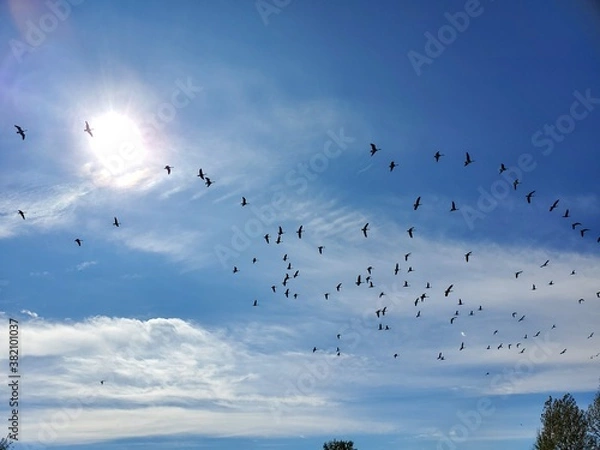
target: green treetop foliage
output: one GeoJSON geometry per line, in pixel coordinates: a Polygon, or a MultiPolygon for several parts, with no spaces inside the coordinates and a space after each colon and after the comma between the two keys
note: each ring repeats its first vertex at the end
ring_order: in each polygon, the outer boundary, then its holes
{"type": "Polygon", "coordinates": [[[565,394],[562,399],[553,399],[550,396],[545,403],[543,412],[541,417],[542,425],[542,429],[538,431],[534,446],[534,450],[590,450],[587,424],[586,413],[577,406],[573,397],[569,394],[565,394]]]}
{"type": "Polygon", "coordinates": [[[593,401],[589,406],[586,412],[586,417],[588,430],[589,446],[590,450],[600,450],[600,389],[596,394],[593,401]]]}
{"type": "Polygon", "coordinates": [[[324,443],[323,448],[323,450],[359,450],[354,447],[354,445],[353,441],[341,441],[333,440],[328,442],[324,443]]]}

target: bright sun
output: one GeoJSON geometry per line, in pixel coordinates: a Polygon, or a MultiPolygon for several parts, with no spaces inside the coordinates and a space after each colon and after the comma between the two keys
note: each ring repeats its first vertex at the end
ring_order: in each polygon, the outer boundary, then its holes
{"type": "Polygon", "coordinates": [[[143,162],[145,158],[146,152],[144,148],[141,134],[136,124],[126,116],[115,112],[109,112],[89,122],[93,136],[89,140],[92,149],[97,158],[103,165],[113,176],[117,176],[125,174],[129,170],[139,167],[143,162]]]}

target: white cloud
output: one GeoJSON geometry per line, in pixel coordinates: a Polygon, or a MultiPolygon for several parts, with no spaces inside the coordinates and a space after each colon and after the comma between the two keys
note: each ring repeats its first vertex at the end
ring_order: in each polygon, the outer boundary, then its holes
{"type": "Polygon", "coordinates": [[[37,313],[24,309],[26,310],[21,310],[21,313],[26,315],[34,319],[39,317],[37,313]]]}
{"type": "Polygon", "coordinates": [[[97,264],[97,262],[95,261],[84,261],[76,266],[76,270],[79,271],[85,270],[86,269],[97,264]]]}
{"type": "Polygon", "coordinates": [[[50,272],[46,271],[38,271],[34,272],[30,272],[29,275],[32,277],[49,277],[51,276],[50,272]]]}
{"type": "MultiPolygon", "coordinates": [[[[330,397],[325,386],[316,386],[304,394],[290,390],[288,379],[315,357],[311,354],[293,354],[276,350],[266,353],[252,350],[244,343],[221,331],[210,331],[195,324],[178,319],[153,319],[146,321],[101,317],[96,317],[83,322],[58,323],[40,320],[21,324],[28,329],[28,380],[40,388],[32,392],[31,401],[35,404],[48,406],[29,409],[28,420],[29,430],[38,430],[59,411],[64,410],[71,416],[57,443],[102,441],[108,438],[167,435],[188,432],[214,436],[282,436],[292,433],[318,433],[334,429],[345,430],[359,429],[384,432],[393,430],[392,424],[361,421],[336,411],[338,402],[330,397]],[[114,424],[126,420],[129,425],[115,430],[114,424]],[[84,411],[76,410],[81,404],[85,405],[84,411]],[[54,403],[56,398],[62,399],[59,405],[54,403]],[[207,426],[198,428],[199,421],[207,426]],[[156,420],[165,423],[157,427],[156,420]]],[[[291,334],[283,326],[261,331],[273,343],[291,334]]],[[[338,378],[344,374],[332,366],[338,378]]],[[[22,433],[31,439],[27,428],[22,433]]],[[[335,380],[328,380],[325,385],[332,385],[335,380]]]]}

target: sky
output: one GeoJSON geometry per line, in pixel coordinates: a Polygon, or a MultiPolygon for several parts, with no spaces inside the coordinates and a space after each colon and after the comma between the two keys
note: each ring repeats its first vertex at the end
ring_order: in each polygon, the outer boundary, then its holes
{"type": "Polygon", "coordinates": [[[452,0],[442,2],[250,0],[178,1],[7,0],[0,3],[0,305],[4,325],[2,413],[11,424],[9,330],[18,330],[17,449],[317,449],[331,439],[351,439],[358,449],[455,450],[532,448],[545,399],[570,392],[584,409],[599,389],[600,335],[600,157],[600,8],[595,2],[452,0]]]}

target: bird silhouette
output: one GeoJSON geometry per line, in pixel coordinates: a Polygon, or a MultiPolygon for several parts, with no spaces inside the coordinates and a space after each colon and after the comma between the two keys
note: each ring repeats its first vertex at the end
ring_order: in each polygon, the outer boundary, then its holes
{"type": "Polygon", "coordinates": [[[20,126],[16,125],[14,125],[17,130],[16,133],[20,135],[22,138],[23,141],[25,138],[25,133],[27,130],[22,129],[20,126]]]}
{"type": "Polygon", "coordinates": [[[584,237],[584,234],[588,231],[590,230],[588,228],[584,228],[580,230],[581,237],[584,237]]]}
{"type": "Polygon", "coordinates": [[[442,154],[438,151],[436,151],[435,155],[434,153],[434,158],[436,162],[439,162],[439,160],[442,156],[446,156],[443,154],[442,154]]]}
{"type": "Polygon", "coordinates": [[[408,259],[411,254],[411,252],[407,253],[404,255],[405,262],[406,261],[408,261],[408,259]]]}
{"type": "Polygon", "coordinates": [[[397,275],[400,270],[399,265],[400,264],[396,263],[394,271],[394,275],[397,275]]]}
{"type": "Polygon", "coordinates": [[[416,211],[421,204],[420,201],[421,201],[421,197],[419,195],[415,201],[413,205],[413,209],[416,211]]]}
{"type": "Polygon", "coordinates": [[[205,176],[205,178],[204,176],[205,184],[208,188],[209,187],[214,183],[208,176],[205,176]]]}
{"type": "Polygon", "coordinates": [[[514,190],[516,190],[518,185],[520,184],[520,183],[519,179],[515,179],[513,182],[513,186],[514,190]]]}
{"type": "Polygon", "coordinates": [[[198,173],[197,177],[202,178],[200,179],[205,180],[205,175],[202,168],[200,168],[198,173]]]}
{"type": "Polygon", "coordinates": [[[270,242],[270,238],[269,234],[265,234],[264,237],[265,240],[268,245],[270,242]]]}
{"type": "Polygon", "coordinates": [[[546,260],[540,267],[541,268],[543,268],[547,266],[550,260],[546,260]]]}
{"type": "Polygon", "coordinates": [[[569,209],[566,209],[566,210],[562,217],[565,218],[566,218],[570,217],[569,213],[569,209]]]}
{"type": "Polygon", "coordinates": [[[113,226],[120,227],[120,223],[117,218],[118,217],[114,217],[113,226]]]}
{"type": "Polygon", "coordinates": [[[369,222],[368,224],[367,222],[361,230],[365,238],[367,238],[367,234],[369,222]]]}
{"type": "Polygon", "coordinates": [[[415,229],[415,227],[412,227],[407,230],[407,231],[409,235],[410,238],[413,238],[413,233],[415,229]]]}
{"type": "Polygon", "coordinates": [[[25,220],[25,214],[22,210],[18,210],[18,214],[22,217],[23,220],[25,220]]]}
{"type": "Polygon", "coordinates": [[[474,162],[476,162],[475,161],[471,159],[470,155],[467,151],[466,154],[464,164],[465,167],[474,162]]]}
{"type": "Polygon", "coordinates": [[[318,250],[319,254],[323,254],[323,252],[324,246],[318,246],[318,250]]]}
{"type": "Polygon", "coordinates": [[[451,202],[451,207],[450,211],[453,212],[453,211],[457,211],[459,210],[456,206],[454,201],[451,202]]]}
{"type": "Polygon", "coordinates": [[[171,174],[171,170],[174,168],[171,166],[167,165],[163,168],[168,171],[166,172],[169,174],[171,174]]]}
{"type": "Polygon", "coordinates": [[[92,131],[94,130],[92,129],[87,121],[85,121],[85,127],[84,132],[87,132],[92,138],[93,136],[92,131]]]}
{"type": "Polygon", "coordinates": [[[450,292],[452,292],[453,284],[452,284],[445,290],[444,295],[446,297],[448,297],[450,292]]]}
{"type": "Polygon", "coordinates": [[[247,205],[248,203],[245,197],[242,197],[241,202],[241,206],[243,207],[247,205]]]}
{"type": "Polygon", "coordinates": [[[300,226],[296,232],[298,236],[299,239],[303,238],[302,237],[303,229],[303,225],[300,225],[300,226]]]}
{"type": "Polygon", "coordinates": [[[256,300],[254,300],[253,305],[254,307],[258,306],[258,301],[256,300]]]}
{"type": "Polygon", "coordinates": [[[339,283],[336,287],[336,291],[340,292],[339,291],[341,290],[342,284],[343,283],[339,283]]]}
{"type": "Polygon", "coordinates": [[[397,168],[397,164],[393,161],[391,161],[389,167],[391,173],[396,166],[397,168]]]}
{"type": "Polygon", "coordinates": [[[382,150],[378,148],[377,148],[375,144],[371,143],[370,146],[371,147],[370,154],[372,156],[378,151],[382,150]]]}
{"type": "Polygon", "coordinates": [[[565,353],[567,350],[566,348],[560,352],[561,355],[565,353]]]}
{"type": "Polygon", "coordinates": [[[555,200],[553,204],[550,206],[549,211],[551,212],[558,206],[559,200],[558,198],[557,200],[555,200]]]}
{"type": "Polygon", "coordinates": [[[533,196],[535,192],[535,190],[530,192],[526,195],[526,199],[529,204],[531,203],[531,199],[533,196]]]}
{"type": "Polygon", "coordinates": [[[505,171],[507,170],[507,169],[503,163],[501,163],[499,171],[500,175],[501,174],[505,171]]]}
{"type": "Polygon", "coordinates": [[[79,238],[77,238],[73,241],[76,242],[78,246],[81,246],[83,241],[79,238]]]}
{"type": "Polygon", "coordinates": [[[523,271],[518,271],[516,272],[515,273],[515,278],[518,278],[521,273],[522,275],[523,271]]]}
{"type": "Polygon", "coordinates": [[[572,225],[571,225],[573,230],[575,230],[576,227],[582,225],[580,222],[574,222],[576,223],[572,223],[572,225]]]}
{"type": "Polygon", "coordinates": [[[472,252],[473,251],[470,251],[464,255],[465,257],[466,262],[469,262],[469,257],[471,256],[472,252]]]}

